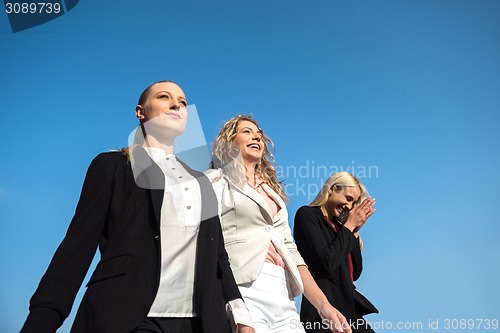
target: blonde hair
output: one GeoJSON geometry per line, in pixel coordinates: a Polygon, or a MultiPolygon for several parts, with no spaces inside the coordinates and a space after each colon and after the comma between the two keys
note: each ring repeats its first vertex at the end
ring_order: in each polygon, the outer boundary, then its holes
{"type": "Polygon", "coordinates": [[[360,203],[369,196],[368,192],[361,182],[353,175],[348,172],[343,171],[335,173],[329,177],[318,194],[315,198],[308,206],[324,206],[328,200],[329,194],[329,190],[333,187],[339,188],[348,187],[355,187],[359,188],[360,192],[360,196],[354,204],[358,204],[360,203]]]}
{"type": "Polygon", "coordinates": [[[224,171],[233,182],[241,187],[246,181],[246,170],[241,159],[240,150],[236,145],[232,143],[238,132],[239,123],[242,121],[249,121],[256,125],[261,131],[261,139],[264,148],[263,153],[258,163],[256,164],[255,171],[259,177],[279,195],[284,201],[288,200],[281,184],[277,179],[275,167],[276,163],[273,155],[268,148],[271,147],[274,151],[274,145],[270,139],[260,128],[256,120],[250,115],[239,115],[232,118],[222,126],[215,140],[214,146],[212,150],[212,157],[211,168],[223,168],[224,171]]]}
{"type": "MultiPolygon", "coordinates": [[[[369,196],[368,192],[361,182],[353,175],[348,172],[337,172],[329,177],[318,194],[315,198],[308,206],[315,206],[324,207],[328,200],[329,194],[330,189],[335,188],[335,190],[341,189],[345,187],[355,187],[359,188],[360,192],[360,197],[352,204],[358,204],[362,202],[369,196]]],[[[359,235],[359,244],[361,251],[363,248],[363,243],[361,238],[359,235]]]]}

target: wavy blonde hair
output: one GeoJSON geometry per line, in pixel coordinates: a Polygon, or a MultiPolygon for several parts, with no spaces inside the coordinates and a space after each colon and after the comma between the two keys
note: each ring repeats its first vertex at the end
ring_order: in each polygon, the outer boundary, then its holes
{"type": "Polygon", "coordinates": [[[284,190],[277,178],[275,167],[276,163],[273,155],[268,148],[271,147],[274,151],[274,146],[271,140],[262,130],[255,119],[250,115],[239,115],[232,118],[223,125],[219,131],[215,140],[214,146],[212,150],[212,161],[210,165],[213,168],[222,168],[231,180],[240,187],[246,182],[246,170],[242,160],[239,148],[232,142],[238,133],[239,125],[241,121],[247,121],[251,122],[257,126],[261,132],[262,137],[261,140],[264,146],[263,153],[259,161],[256,165],[255,170],[259,177],[271,187],[285,202],[288,201],[284,190]]]}

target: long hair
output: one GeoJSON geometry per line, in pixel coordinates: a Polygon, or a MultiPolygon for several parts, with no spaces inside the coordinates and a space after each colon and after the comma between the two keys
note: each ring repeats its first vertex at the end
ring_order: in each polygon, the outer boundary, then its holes
{"type": "MultiPolygon", "coordinates": [[[[345,187],[355,187],[359,188],[360,192],[360,197],[352,204],[359,204],[369,196],[368,192],[364,186],[359,180],[358,178],[348,172],[341,171],[333,174],[327,179],[322,188],[313,201],[308,206],[315,206],[324,207],[328,200],[329,194],[329,190],[333,187],[336,189],[341,189],[345,187]]],[[[359,241],[360,249],[363,249],[363,243],[361,237],[359,236],[359,241]]]]}
{"type": "MultiPolygon", "coordinates": [[[[246,170],[242,160],[239,148],[233,142],[238,132],[239,123],[242,121],[248,121],[253,123],[260,129],[256,120],[251,115],[239,115],[232,118],[223,125],[218,134],[215,140],[214,146],[212,150],[212,161],[210,165],[213,168],[222,168],[227,175],[236,185],[241,186],[247,181],[246,176],[246,170]]],[[[258,163],[256,164],[255,171],[259,177],[271,187],[285,202],[288,201],[284,190],[277,178],[275,167],[276,163],[273,155],[268,148],[271,147],[274,151],[274,145],[268,136],[261,130],[263,148],[263,153],[258,163]]]]}
{"type": "Polygon", "coordinates": [[[360,196],[354,204],[358,204],[368,197],[368,192],[361,182],[353,175],[348,172],[342,171],[333,174],[327,179],[322,188],[313,201],[308,206],[324,206],[328,200],[329,194],[329,190],[334,186],[339,188],[346,187],[355,187],[359,188],[360,192],[360,196]]]}

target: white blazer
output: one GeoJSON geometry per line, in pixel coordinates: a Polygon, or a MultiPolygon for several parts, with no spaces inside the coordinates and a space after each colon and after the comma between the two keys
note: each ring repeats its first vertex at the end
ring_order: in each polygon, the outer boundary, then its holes
{"type": "Polygon", "coordinates": [[[211,181],[218,199],[220,220],[222,225],[225,246],[237,285],[255,281],[260,273],[266,259],[271,240],[284,261],[291,291],[294,297],[303,293],[303,286],[297,266],[305,264],[293,240],[288,222],[288,213],[284,201],[265,182],[261,186],[278,205],[280,209],[276,215],[272,217],[267,203],[264,198],[247,184],[241,188],[236,185],[219,169],[212,169],[204,172],[211,181]]]}

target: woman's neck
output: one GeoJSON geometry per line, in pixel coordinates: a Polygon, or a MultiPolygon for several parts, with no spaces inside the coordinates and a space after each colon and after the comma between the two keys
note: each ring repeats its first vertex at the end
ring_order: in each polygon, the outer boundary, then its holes
{"type": "Polygon", "coordinates": [[[335,217],[331,214],[330,214],[326,205],[327,204],[320,206],[320,208],[324,216],[325,216],[332,222],[335,217]]]}
{"type": "Polygon", "coordinates": [[[255,186],[255,174],[256,176],[255,170],[256,164],[254,163],[245,163],[247,181],[253,186],[255,186]]]}
{"type": "Polygon", "coordinates": [[[172,154],[173,154],[174,148],[174,140],[169,141],[164,143],[160,143],[155,137],[148,135],[147,136],[144,145],[146,147],[158,148],[164,150],[167,155],[172,154]]]}

